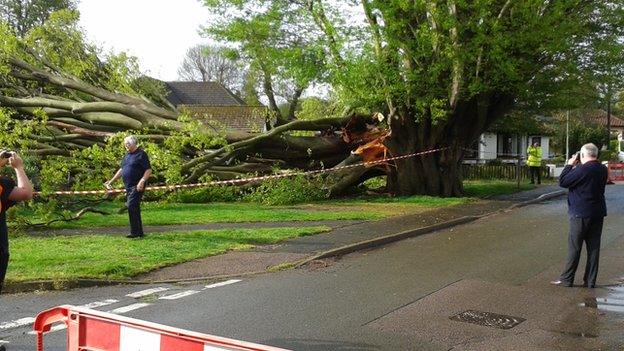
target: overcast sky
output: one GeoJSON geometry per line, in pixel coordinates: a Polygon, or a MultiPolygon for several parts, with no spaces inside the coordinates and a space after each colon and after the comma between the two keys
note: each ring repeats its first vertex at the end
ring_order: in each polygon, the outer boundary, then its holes
{"type": "Polygon", "coordinates": [[[78,8],[81,14],[81,25],[86,31],[89,39],[107,49],[112,49],[116,52],[125,51],[139,58],[141,69],[152,77],[168,81],[177,80],[177,70],[182,61],[187,49],[199,43],[208,42],[198,34],[199,26],[207,24],[210,12],[197,0],[80,0],[78,8]]]}

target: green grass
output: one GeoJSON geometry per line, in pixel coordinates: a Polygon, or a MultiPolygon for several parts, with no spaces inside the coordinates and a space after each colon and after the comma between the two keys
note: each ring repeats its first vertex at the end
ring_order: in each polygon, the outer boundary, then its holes
{"type": "Polygon", "coordinates": [[[256,245],[272,244],[290,238],[311,235],[329,231],[329,227],[317,227],[245,229],[230,229],[206,231],[172,232],[149,235],[142,239],[129,240],[121,236],[93,235],[85,236],[66,236],[39,238],[23,236],[11,239],[11,255],[7,281],[51,280],[60,281],[79,278],[110,279],[126,279],[162,267],[222,253],[231,250],[244,249],[256,245]]]}
{"type": "MultiPolygon", "coordinates": [[[[344,208],[340,210],[317,208],[311,210],[305,207],[295,206],[271,206],[249,203],[224,203],[190,204],[175,203],[171,204],[155,203],[142,203],[142,217],[144,225],[161,225],[194,224],[225,222],[266,222],[289,221],[345,220],[378,219],[386,216],[372,212],[362,212],[356,209],[344,208]]],[[[53,228],[75,228],[121,226],[128,226],[128,216],[126,212],[119,214],[115,213],[122,205],[118,203],[114,204],[109,203],[99,207],[112,214],[104,215],[89,213],[85,214],[80,220],[66,223],[57,222],[52,225],[53,228]]]]}
{"type": "MultiPolygon", "coordinates": [[[[142,203],[143,225],[173,225],[227,222],[233,223],[244,222],[314,221],[331,220],[374,220],[399,215],[417,213],[435,208],[458,205],[495,195],[510,194],[518,191],[516,183],[508,181],[466,181],[464,184],[467,196],[463,198],[443,198],[427,196],[394,197],[382,196],[364,196],[353,198],[321,201],[309,204],[289,206],[269,206],[260,204],[235,202],[229,203],[188,204],[182,203],[142,203]]],[[[100,208],[112,214],[108,215],[88,213],[79,220],[70,222],[55,222],[51,228],[74,228],[128,226],[127,213],[117,214],[117,210],[123,205],[119,202],[102,204],[100,208]]],[[[38,221],[22,207],[17,209],[20,216],[29,217],[34,222],[38,221]]],[[[531,190],[534,186],[523,183],[520,190],[531,190]]]]}
{"type": "Polygon", "coordinates": [[[516,181],[491,180],[483,181],[464,181],[464,188],[467,196],[482,198],[485,198],[498,195],[505,195],[527,190],[533,189],[537,186],[525,182],[524,179],[520,184],[520,189],[518,189],[518,185],[516,181]]]}

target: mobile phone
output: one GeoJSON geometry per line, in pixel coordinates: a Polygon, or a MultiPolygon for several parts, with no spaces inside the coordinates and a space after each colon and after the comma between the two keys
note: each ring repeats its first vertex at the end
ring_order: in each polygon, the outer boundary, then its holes
{"type": "Polygon", "coordinates": [[[580,151],[576,153],[575,156],[575,161],[580,162],[580,151]]]}

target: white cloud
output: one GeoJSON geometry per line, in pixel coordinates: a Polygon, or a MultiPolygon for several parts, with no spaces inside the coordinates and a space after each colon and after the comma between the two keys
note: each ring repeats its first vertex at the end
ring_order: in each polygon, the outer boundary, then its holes
{"type": "Polygon", "coordinates": [[[117,52],[126,51],[130,54],[139,58],[141,69],[153,77],[165,80],[177,80],[177,70],[183,59],[187,49],[199,43],[204,43],[208,41],[199,35],[200,26],[207,23],[210,15],[207,9],[197,0],[178,0],[174,1],[160,0],[81,0],[78,7],[81,14],[80,24],[86,31],[89,39],[107,49],[112,49],[117,52]]]}

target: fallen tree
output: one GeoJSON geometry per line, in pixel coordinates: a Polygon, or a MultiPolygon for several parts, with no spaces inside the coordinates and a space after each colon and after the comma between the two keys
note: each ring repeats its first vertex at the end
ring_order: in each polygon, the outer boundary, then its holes
{"type": "MultiPolygon", "coordinates": [[[[228,11],[229,7],[241,5],[235,0],[214,0],[209,4],[225,14],[221,40],[228,37],[227,25],[237,22],[236,14],[246,16],[270,2],[270,18],[292,22],[275,24],[281,26],[309,23],[305,31],[323,37],[320,43],[328,58],[326,79],[334,86],[345,106],[355,106],[339,115],[310,120],[282,121],[267,133],[257,134],[234,133],[192,120],[169,104],[164,89],[155,81],[141,77],[135,61],[123,55],[112,55],[100,61],[98,49],[86,44],[80,30],[76,27],[77,15],[67,12],[55,13],[45,25],[28,33],[23,39],[13,36],[6,26],[0,26],[0,35],[3,39],[0,55],[0,107],[11,109],[13,126],[26,125],[19,133],[33,153],[48,158],[83,155],[82,164],[55,168],[55,173],[70,172],[69,179],[81,172],[96,171],[103,173],[101,166],[115,167],[118,158],[100,153],[122,132],[133,132],[150,142],[161,145],[163,154],[155,158],[167,175],[161,181],[194,182],[205,178],[230,179],[249,174],[267,174],[278,168],[320,169],[354,164],[362,160],[414,153],[425,150],[443,148],[441,152],[369,167],[362,166],[345,169],[326,177],[326,185],[332,194],[339,194],[372,176],[388,175],[388,190],[401,195],[421,194],[456,196],[463,194],[460,167],[464,148],[469,146],[495,121],[502,117],[521,101],[542,99],[558,89],[555,83],[577,76],[595,38],[608,31],[616,31],[622,5],[609,1],[576,1],[561,3],[533,1],[521,3],[502,1],[490,4],[418,2],[408,5],[363,0],[358,6],[368,25],[365,29],[342,26],[344,13],[338,5],[318,0],[308,0],[287,2],[259,0],[246,2],[249,11],[228,11]],[[387,118],[381,123],[374,111],[382,111],[387,118]]],[[[286,38],[277,38],[276,46],[295,45],[286,38]]],[[[86,185],[86,181],[73,179],[75,184],[86,185]]],[[[246,36],[235,33],[238,41],[246,36]]]]}
{"type": "MultiPolygon", "coordinates": [[[[183,122],[182,113],[167,103],[164,94],[150,99],[120,92],[114,92],[63,71],[41,54],[29,49],[15,51],[4,58],[6,73],[1,82],[0,106],[14,110],[13,119],[42,121],[40,127],[28,134],[30,153],[43,157],[58,156],[70,156],[75,152],[95,146],[105,147],[108,139],[120,132],[131,132],[139,134],[142,139],[160,143],[173,135],[185,135],[189,122],[183,122]]],[[[306,170],[332,167],[343,163],[345,159],[359,159],[350,152],[371,139],[362,137],[379,119],[346,111],[344,116],[305,121],[296,120],[271,129],[268,133],[256,134],[207,129],[213,138],[222,138],[226,142],[216,149],[201,149],[186,145],[179,161],[184,182],[196,182],[206,176],[216,179],[233,179],[249,174],[267,174],[274,171],[274,167],[302,169],[306,170]],[[293,132],[311,132],[306,136],[294,136],[293,132]]],[[[361,177],[346,183],[342,183],[332,191],[337,193],[356,183],[361,177]]]]}

